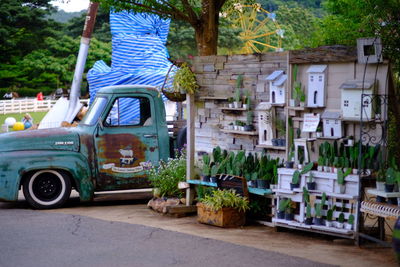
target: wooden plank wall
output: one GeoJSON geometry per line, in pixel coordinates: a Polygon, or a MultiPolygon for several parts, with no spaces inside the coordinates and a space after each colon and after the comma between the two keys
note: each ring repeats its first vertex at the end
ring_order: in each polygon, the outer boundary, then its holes
{"type": "MultiPolygon", "coordinates": [[[[255,146],[258,144],[258,136],[251,136],[226,133],[222,133],[220,129],[226,128],[228,124],[237,120],[246,121],[246,111],[236,114],[224,112],[219,109],[228,103],[226,100],[202,99],[208,96],[215,96],[228,98],[234,96],[236,81],[239,75],[243,75],[243,90],[251,90],[253,111],[258,103],[262,101],[269,101],[269,85],[264,79],[275,70],[287,70],[288,62],[288,52],[281,52],[275,53],[244,55],[220,56],[210,56],[196,57],[194,60],[194,69],[200,88],[199,92],[196,96],[195,145],[197,152],[204,151],[211,152],[214,147],[219,146],[224,149],[231,150],[262,151],[255,146]]],[[[271,156],[278,156],[282,157],[285,153],[284,151],[271,151],[271,156]]],[[[256,117],[257,112],[254,112],[254,124],[257,128],[256,117]]]]}

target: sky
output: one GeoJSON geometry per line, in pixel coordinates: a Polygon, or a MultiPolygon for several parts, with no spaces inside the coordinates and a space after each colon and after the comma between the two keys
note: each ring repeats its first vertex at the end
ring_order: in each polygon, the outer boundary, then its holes
{"type": "Polygon", "coordinates": [[[53,5],[58,7],[58,8],[63,10],[67,12],[74,12],[78,11],[85,10],[88,8],[89,4],[89,0],[56,0],[52,1],[52,3],[53,5]]]}

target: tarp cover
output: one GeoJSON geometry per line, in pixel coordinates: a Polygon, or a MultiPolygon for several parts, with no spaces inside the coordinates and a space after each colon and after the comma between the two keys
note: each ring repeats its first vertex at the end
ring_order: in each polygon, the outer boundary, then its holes
{"type": "MultiPolygon", "coordinates": [[[[126,11],[120,12],[110,12],[110,19],[112,38],[112,64],[110,68],[104,61],[97,61],[89,71],[87,77],[89,84],[90,102],[93,101],[97,91],[103,87],[113,85],[121,85],[130,84],[155,86],[161,88],[168,72],[172,64],[168,59],[168,53],[165,45],[168,34],[170,20],[162,19],[156,15],[141,13],[134,14],[126,11]]],[[[138,101],[120,101],[119,112],[123,114],[134,112],[130,118],[139,116],[139,110],[138,101]]],[[[170,77],[174,75],[176,68],[175,66],[171,69],[170,77]]],[[[171,87],[172,79],[168,79],[168,83],[167,87],[171,87]]],[[[125,124],[130,122],[126,121],[121,123],[125,124]]]]}

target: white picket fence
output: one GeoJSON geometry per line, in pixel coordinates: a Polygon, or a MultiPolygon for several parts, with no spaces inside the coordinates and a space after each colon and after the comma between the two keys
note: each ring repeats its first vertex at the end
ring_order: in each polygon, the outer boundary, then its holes
{"type": "MultiPolygon", "coordinates": [[[[27,98],[25,99],[21,99],[1,100],[0,103],[0,114],[20,113],[33,112],[49,111],[56,102],[58,100],[44,100],[40,101],[36,99],[31,99],[27,98]]],[[[88,103],[88,99],[80,99],[81,103],[88,103]]]]}

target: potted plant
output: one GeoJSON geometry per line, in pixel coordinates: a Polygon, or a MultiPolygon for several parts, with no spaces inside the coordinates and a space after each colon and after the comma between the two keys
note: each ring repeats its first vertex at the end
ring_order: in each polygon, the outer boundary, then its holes
{"type": "Polygon", "coordinates": [[[277,216],[278,219],[285,219],[285,214],[286,208],[289,202],[288,203],[288,199],[281,199],[279,202],[277,216]]]}
{"type": "Polygon", "coordinates": [[[344,228],[347,230],[352,230],[353,228],[354,223],[354,219],[355,219],[353,214],[350,214],[348,219],[347,223],[344,224],[344,228]]]}
{"type": "Polygon", "coordinates": [[[285,136],[286,134],[286,128],[285,121],[277,118],[277,119],[274,120],[275,126],[276,130],[277,129],[279,139],[278,137],[276,140],[277,147],[278,146],[285,146],[286,144],[285,136]]]}
{"type": "Polygon", "coordinates": [[[344,223],[345,217],[343,212],[341,212],[338,217],[336,224],[336,228],[342,229],[344,225],[344,223]]]}
{"type": "Polygon", "coordinates": [[[258,187],[258,174],[257,172],[253,172],[251,175],[250,182],[251,187],[256,188],[258,187]]]}
{"type": "Polygon", "coordinates": [[[215,190],[212,195],[207,195],[197,204],[198,212],[198,222],[213,225],[221,227],[234,227],[241,226],[245,224],[245,213],[249,208],[249,202],[246,198],[242,197],[233,190],[215,190]]]}
{"type": "Polygon", "coordinates": [[[290,220],[288,221],[294,220],[294,214],[293,212],[296,206],[295,202],[292,201],[290,197],[287,201],[287,205],[285,211],[285,220],[290,220]]]}
{"type": "Polygon", "coordinates": [[[328,209],[327,212],[325,223],[325,226],[329,227],[333,227],[333,214],[336,209],[336,208],[335,204],[333,207],[328,209]]]}
{"type": "Polygon", "coordinates": [[[245,96],[243,98],[243,108],[247,109],[245,110],[250,110],[251,106],[251,97],[250,92],[249,90],[245,90],[245,96]]]}
{"type": "Polygon", "coordinates": [[[316,137],[318,138],[322,137],[323,133],[322,135],[322,128],[320,124],[319,124],[316,130],[316,137]]]}
{"type": "Polygon", "coordinates": [[[310,198],[308,190],[304,187],[303,188],[303,197],[306,204],[306,218],[304,222],[307,225],[311,225],[313,220],[311,213],[311,207],[310,198]]]}
{"type": "Polygon", "coordinates": [[[323,217],[322,211],[325,204],[326,198],[326,194],[325,191],[322,195],[322,197],[320,203],[315,203],[314,207],[315,211],[315,221],[314,219],[315,225],[323,225],[322,215],[323,217]]]}
{"type": "Polygon", "coordinates": [[[385,191],[385,187],[386,173],[385,169],[382,167],[376,174],[376,189],[379,191],[385,191]]]}
{"type": "Polygon", "coordinates": [[[217,183],[217,177],[216,177],[218,173],[219,169],[219,165],[218,163],[214,163],[211,168],[210,182],[215,183],[217,183]]]}
{"type": "Polygon", "coordinates": [[[345,194],[345,179],[352,171],[351,169],[347,169],[344,173],[343,170],[344,169],[339,168],[337,172],[337,183],[335,187],[335,193],[341,194],[345,194]]]}
{"type": "Polygon", "coordinates": [[[235,121],[234,130],[240,130],[241,122],[240,120],[237,120],[235,121]]]}
{"type": "Polygon", "coordinates": [[[228,107],[230,108],[234,108],[234,98],[233,97],[229,97],[228,100],[228,107]]]}
{"type": "Polygon", "coordinates": [[[389,167],[386,171],[385,191],[386,192],[393,192],[394,187],[396,180],[396,172],[393,167],[389,167]]]}
{"type": "Polygon", "coordinates": [[[298,188],[300,184],[300,179],[301,175],[308,173],[313,167],[313,162],[311,162],[304,166],[304,167],[301,171],[297,170],[293,173],[292,180],[292,182],[290,183],[290,187],[292,191],[294,188],[298,188]]]}
{"type": "Polygon", "coordinates": [[[202,176],[202,181],[206,182],[210,182],[211,171],[210,162],[210,156],[208,154],[204,154],[202,157],[203,161],[202,176]]]}
{"type": "Polygon", "coordinates": [[[337,173],[339,168],[343,166],[340,165],[339,157],[334,157],[333,165],[334,169],[333,167],[333,173],[337,173]]]}
{"type": "Polygon", "coordinates": [[[308,177],[307,188],[309,190],[316,190],[316,182],[314,180],[314,176],[313,172],[310,172],[308,177]]]}
{"type": "Polygon", "coordinates": [[[247,131],[254,131],[253,120],[253,113],[252,111],[248,111],[246,115],[247,115],[247,123],[244,127],[244,130],[247,131]]]}
{"type": "Polygon", "coordinates": [[[197,90],[199,86],[197,84],[195,75],[191,70],[187,63],[183,63],[180,68],[176,71],[176,73],[174,77],[173,84],[174,91],[183,94],[194,94],[197,90]]]}
{"type": "Polygon", "coordinates": [[[242,107],[241,96],[241,92],[240,88],[236,88],[235,92],[234,103],[234,108],[240,108],[242,107]]]}
{"type": "Polygon", "coordinates": [[[230,124],[229,122],[228,129],[230,130],[234,130],[234,124],[232,121],[230,124]]]}
{"type": "Polygon", "coordinates": [[[321,156],[319,156],[318,161],[318,165],[317,170],[321,172],[325,171],[324,170],[324,162],[325,162],[323,157],[321,156]]]}

